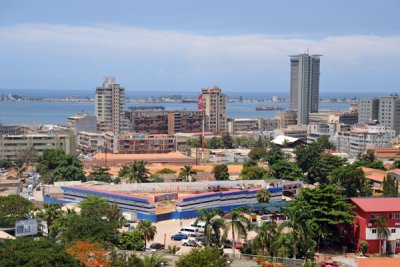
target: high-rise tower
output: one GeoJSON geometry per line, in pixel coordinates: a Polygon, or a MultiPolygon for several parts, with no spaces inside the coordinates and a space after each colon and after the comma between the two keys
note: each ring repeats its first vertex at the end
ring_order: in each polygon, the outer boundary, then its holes
{"type": "MultiPolygon", "coordinates": [[[[115,77],[110,76],[106,76],[102,86],[96,88],[95,105],[95,110],[98,127],[100,132],[112,132],[114,139],[114,144],[117,142],[119,134],[123,129],[125,119],[124,118],[125,93],[125,89],[115,82],[115,77]]],[[[113,147],[117,147],[116,145],[113,147]]]]}
{"type": "Polygon", "coordinates": [[[308,124],[308,114],[311,112],[318,112],[319,106],[319,87],[320,65],[320,55],[299,54],[299,55],[290,56],[291,67],[290,86],[290,110],[297,110],[297,124],[301,125],[304,124],[308,124]]]}
{"type": "Polygon", "coordinates": [[[226,95],[222,93],[221,89],[217,87],[209,88],[202,89],[202,97],[206,118],[206,127],[209,131],[217,133],[227,132],[227,111],[226,106],[227,100],[226,95]]]}

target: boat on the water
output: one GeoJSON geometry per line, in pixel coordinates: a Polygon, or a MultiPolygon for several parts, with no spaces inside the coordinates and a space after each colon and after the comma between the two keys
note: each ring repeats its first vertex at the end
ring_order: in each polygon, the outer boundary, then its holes
{"type": "Polygon", "coordinates": [[[284,110],[285,108],[277,106],[259,106],[255,108],[257,112],[258,111],[264,111],[279,110],[284,110]]]}

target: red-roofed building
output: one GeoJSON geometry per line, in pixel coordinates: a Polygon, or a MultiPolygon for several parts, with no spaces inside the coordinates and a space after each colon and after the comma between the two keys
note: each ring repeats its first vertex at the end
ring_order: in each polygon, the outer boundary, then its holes
{"type": "Polygon", "coordinates": [[[349,241],[354,244],[356,249],[360,251],[360,242],[365,241],[369,243],[368,253],[379,253],[379,248],[381,247],[383,252],[391,254],[394,253],[400,253],[400,197],[365,197],[363,198],[351,198],[350,201],[355,207],[354,211],[355,215],[353,221],[352,231],[349,233],[350,237],[349,241]],[[378,235],[378,229],[377,218],[383,215],[386,219],[387,227],[389,231],[389,235],[386,240],[379,240],[378,235]]]}

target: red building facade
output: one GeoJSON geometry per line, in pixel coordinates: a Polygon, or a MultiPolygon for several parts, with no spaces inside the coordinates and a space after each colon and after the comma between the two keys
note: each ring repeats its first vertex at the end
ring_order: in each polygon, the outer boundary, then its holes
{"type": "Polygon", "coordinates": [[[367,253],[379,253],[381,249],[385,253],[391,254],[396,253],[400,253],[400,197],[366,197],[364,198],[351,198],[350,201],[355,207],[354,211],[355,215],[353,221],[353,225],[350,231],[350,242],[354,243],[355,249],[360,250],[360,243],[365,240],[369,245],[367,253]],[[388,237],[379,237],[378,232],[380,227],[378,221],[379,216],[383,216],[386,221],[386,227],[388,231],[388,237]]]}

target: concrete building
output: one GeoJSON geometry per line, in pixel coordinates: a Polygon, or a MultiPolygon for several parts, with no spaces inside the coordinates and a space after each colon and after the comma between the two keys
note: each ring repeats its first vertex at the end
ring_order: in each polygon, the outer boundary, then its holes
{"type": "Polygon", "coordinates": [[[116,147],[111,141],[107,141],[107,137],[113,137],[109,135],[106,135],[106,143],[108,151],[117,151],[114,153],[123,154],[148,154],[167,153],[176,151],[176,139],[174,136],[170,136],[166,134],[149,135],[143,134],[133,135],[120,135],[118,142],[116,147]]]}
{"type": "Polygon", "coordinates": [[[358,113],[356,112],[348,112],[338,115],[339,119],[339,123],[350,125],[358,124],[358,113]]]}
{"type": "Polygon", "coordinates": [[[373,121],[377,121],[379,116],[379,99],[375,98],[376,99],[368,99],[360,100],[357,102],[358,118],[358,123],[364,124],[373,121]]]}
{"type": "Polygon", "coordinates": [[[272,131],[279,128],[281,123],[280,120],[277,119],[261,118],[258,120],[259,124],[259,131],[261,132],[268,131],[272,131]]]}
{"type": "Polygon", "coordinates": [[[244,119],[239,119],[231,118],[233,119],[228,119],[228,132],[231,133],[241,132],[254,131],[259,131],[259,119],[248,119],[242,118],[244,119]]]}
{"type": "Polygon", "coordinates": [[[8,159],[12,160],[16,159],[28,149],[32,148],[36,151],[39,156],[43,154],[43,150],[48,149],[60,149],[64,150],[68,154],[75,155],[76,151],[76,142],[75,137],[72,133],[70,134],[55,134],[37,133],[39,134],[15,135],[4,135],[0,136],[0,159],[8,159]]]}
{"type": "Polygon", "coordinates": [[[390,96],[379,97],[379,115],[378,120],[381,125],[383,125],[387,126],[391,129],[396,131],[396,135],[400,133],[400,99],[397,94],[393,94],[390,96]]]}
{"type": "Polygon", "coordinates": [[[298,54],[300,55],[290,56],[291,68],[290,87],[290,101],[291,99],[290,108],[293,110],[297,110],[297,124],[300,125],[304,124],[304,125],[308,124],[308,114],[312,112],[318,112],[319,106],[319,87],[320,65],[320,55],[298,54]]]}
{"type": "Polygon", "coordinates": [[[297,112],[295,111],[286,111],[284,112],[280,112],[275,115],[274,118],[275,119],[279,121],[279,127],[285,128],[291,125],[296,125],[297,123],[297,112]]]}
{"type": "Polygon", "coordinates": [[[79,131],[77,137],[77,148],[78,148],[85,151],[101,151],[104,146],[104,138],[103,134],[98,133],[79,131]]]}
{"type": "Polygon", "coordinates": [[[339,121],[339,115],[344,113],[344,111],[330,110],[323,110],[325,111],[313,112],[309,113],[308,120],[308,124],[318,124],[322,123],[323,124],[334,123],[339,121]]]}
{"type": "Polygon", "coordinates": [[[223,94],[221,89],[217,87],[209,88],[202,89],[202,94],[203,106],[205,111],[206,121],[206,125],[208,130],[215,133],[222,133],[227,131],[227,98],[225,94],[223,94]]]}
{"type": "Polygon", "coordinates": [[[5,125],[0,123],[0,135],[16,135],[23,134],[24,130],[22,126],[18,125],[5,125]]]}
{"type": "Polygon", "coordinates": [[[393,146],[393,142],[395,139],[395,131],[386,126],[382,125],[357,125],[349,131],[338,132],[336,139],[336,146],[338,151],[345,153],[347,153],[350,157],[355,158],[360,153],[365,153],[368,149],[375,148],[389,148],[393,146]]]}
{"type": "Polygon", "coordinates": [[[129,131],[140,133],[157,134],[170,134],[170,135],[181,132],[183,133],[198,132],[202,132],[202,127],[204,114],[204,110],[177,110],[173,111],[155,110],[132,110],[124,112],[129,124],[127,126],[129,131]]]}
{"type": "MultiPolygon", "coordinates": [[[[350,203],[355,206],[353,222],[346,231],[343,231],[344,239],[353,244],[356,251],[360,251],[360,245],[363,241],[368,242],[368,249],[367,253],[371,254],[376,253],[380,253],[380,248],[382,253],[387,254],[393,254],[400,253],[400,228],[399,224],[400,220],[400,197],[361,197],[357,198],[350,198],[350,203]],[[377,220],[380,216],[384,217],[386,222],[386,227],[388,230],[388,236],[385,238],[380,238],[378,231],[379,226],[377,220]]],[[[371,266],[386,266],[378,264],[379,265],[368,265],[371,266]]],[[[387,266],[396,266],[388,264],[387,266]]]]}
{"type": "Polygon", "coordinates": [[[114,133],[115,143],[117,142],[119,133],[124,130],[125,122],[125,115],[124,111],[125,99],[125,89],[118,84],[116,82],[114,77],[106,77],[104,81],[102,86],[96,88],[95,105],[95,110],[98,126],[99,132],[110,132],[114,133]]]}
{"type": "Polygon", "coordinates": [[[272,132],[272,137],[275,137],[281,135],[297,138],[305,140],[307,135],[307,126],[305,125],[293,125],[286,127],[277,129],[272,132]]]}
{"type": "Polygon", "coordinates": [[[77,137],[78,133],[79,132],[87,132],[96,133],[97,131],[96,116],[86,113],[82,112],[68,118],[67,124],[77,137]]]}

